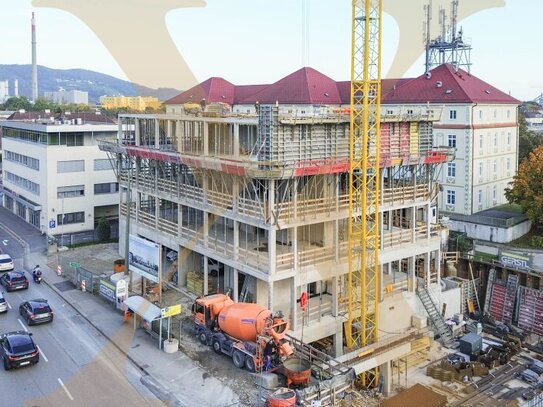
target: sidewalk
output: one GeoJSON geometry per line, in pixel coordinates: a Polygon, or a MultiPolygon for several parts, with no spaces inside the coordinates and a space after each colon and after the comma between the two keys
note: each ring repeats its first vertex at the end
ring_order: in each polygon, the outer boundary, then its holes
{"type": "Polygon", "coordinates": [[[125,322],[121,313],[103,300],[87,292],[83,292],[76,288],[67,280],[48,267],[46,258],[44,254],[32,253],[37,263],[42,265],[43,281],[76,310],[103,335],[107,338],[135,365],[144,373],[142,381],[158,398],[173,406],[211,406],[215,407],[238,406],[243,405],[231,388],[212,376],[194,361],[183,353],[179,351],[173,354],[168,354],[158,348],[157,340],[141,329],[134,330],[133,320],[125,322]]]}

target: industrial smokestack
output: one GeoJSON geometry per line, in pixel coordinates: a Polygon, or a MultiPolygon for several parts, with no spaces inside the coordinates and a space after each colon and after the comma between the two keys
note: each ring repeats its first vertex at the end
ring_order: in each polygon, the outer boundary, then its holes
{"type": "Polygon", "coordinates": [[[38,97],[38,88],[37,67],[37,60],[36,49],[37,45],[36,40],[36,29],[35,16],[33,11],[31,23],[32,27],[32,101],[36,101],[38,97]]]}
{"type": "Polygon", "coordinates": [[[14,96],[17,97],[19,96],[18,81],[18,79],[15,79],[14,82],[14,96]]]}

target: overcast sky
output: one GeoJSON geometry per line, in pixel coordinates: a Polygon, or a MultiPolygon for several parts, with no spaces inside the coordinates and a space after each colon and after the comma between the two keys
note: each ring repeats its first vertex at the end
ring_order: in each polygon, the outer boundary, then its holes
{"type": "MultiPolygon", "coordinates": [[[[309,40],[302,47],[302,0],[207,0],[207,7],[175,10],[168,13],[166,21],[171,37],[198,80],[202,81],[211,76],[220,76],[236,84],[271,83],[306,64],[337,80],[349,80],[350,24],[350,0],[305,0],[309,4],[305,27],[309,34],[309,40]]],[[[543,56],[540,37],[540,20],[543,13],[543,0],[505,0],[505,7],[483,10],[461,21],[465,37],[473,44],[472,73],[502,90],[522,100],[531,100],[543,92],[543,80],[540,75],[543,56]]],[[[38,64],[52,68],[84,68],[126,79],[126,75],[95,34],[80,20],[71,14],[57,9],[32,7],[31,0],[0,0],[0,64],[26,64],[31,62],[30,35],[30,13],[36,11],[38,27],[38,64]]],[[[387,73],[396,50],[399,36],[399,29],[392,17],[385,15],[384,29],[383,74],[387,73]]],[[[404,76],[411,77],[423,74],[423,61],[420,57],[404,76]]],[[[422,41],[422,20],[413,22],[420,29],[420,35],[413,39],[419,45],[422,41]]],[[[460,8],[463,2],[480,0],[460,0],[460,8]]],[[[404,5],[411,0],[400,0],[404,5]]]]}

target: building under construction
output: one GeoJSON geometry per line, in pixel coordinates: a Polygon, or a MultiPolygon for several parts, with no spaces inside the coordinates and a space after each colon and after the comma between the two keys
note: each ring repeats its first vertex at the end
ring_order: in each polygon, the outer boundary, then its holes
{"type": "MultiPolygon", "coordinates": [[[[236,86],[221,78],[212,78],[168,101],[166,115],[121,115],[119,144],[102,143],[101,147],[117,159],[121,185],[120,232],[122,242],[128,212],[130,233],[162,245],[162,259],[170,249],[179,252],[176,271],[178,285],[192,287],[196,277],[201,279],[203,293],[231,290],[235,301],[257,302],[275,312],[281,310],[290,321],[293,334],[307,343],[319,341],[330,345],[330,353],[337,357],[345,352],[343,337],[347,299],[349,190],[349,128],[350,82],[336,82],[311,68],[304,68],[270,85],[236,86]],[[305,291],[309,296],[308,309],[302,313],[298,299],[305,291]]],[[[440,119],[441,109],[425,107],[417,109],[390,108],[381,118],[380,234],[379,329],[389,335],[410,331],[413,314],[425,312],[416,294],[417,288],[435,284],[440,287],[440,261],[446,230],[438,223],[436,204],[438,188],[434,181],[441,164],[453,158],[453,150],[433,146],[432,123],[440,119]]],[[[169,279],[172,274],[163,266],[164,277],[169,279]]]]}

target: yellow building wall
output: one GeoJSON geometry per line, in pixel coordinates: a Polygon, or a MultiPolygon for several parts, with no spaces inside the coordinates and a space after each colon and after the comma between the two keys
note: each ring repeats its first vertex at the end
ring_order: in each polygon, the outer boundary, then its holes
{"type": "Polygon", "coordinates": [[[155,97],[143,97],[139,96],[135,97],[117,96],[112,97],[110,96],[104,96],[100,97],[101,108],[110,109],[121,108],[125,107],[133,110],[140,111],[144,111],[148,107],[154,109],[159,109],[161,106],[161,102],[155,97]]]}

